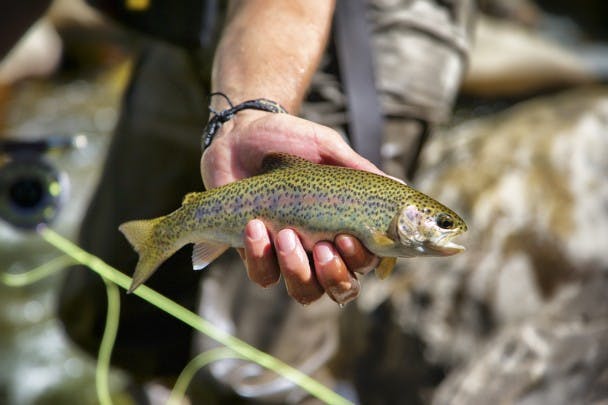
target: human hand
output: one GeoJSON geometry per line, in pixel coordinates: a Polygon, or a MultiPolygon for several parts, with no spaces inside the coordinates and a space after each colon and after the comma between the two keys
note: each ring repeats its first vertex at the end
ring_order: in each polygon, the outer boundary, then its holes
{"type": "MultiPolygon", "coordinates": [[[[309,248],[312,252],[311,258],[296,233],[290,229],[283,229],[274,233],[267,229],[261,220],[252,220],[246,225],[244,237],[244,249],[238,249],[245,262],[250,280],[262,286],[268,286],[276,283],[283,276],[289,294],[300,303],[307,304],[316,300],[326,293],[335,301],[343,305],[358,296],[360,286],[355,273],[365,274],[377,265],[378,259],[355,238],[348,235],[338,235],[333,242],[322,241],[309,248]]],[[[383,174],[378,168],[352,150],[337,132],[327,127],[287,114],[278,114],[249,110],[239,112],[232,120],[225,123],[203,155],[201,161],[201,170],[204,184],[209,189],[260,173],[263,157],[270,152],[283,152],[302,157],[313,162],[344,166],[383,174]]]]}

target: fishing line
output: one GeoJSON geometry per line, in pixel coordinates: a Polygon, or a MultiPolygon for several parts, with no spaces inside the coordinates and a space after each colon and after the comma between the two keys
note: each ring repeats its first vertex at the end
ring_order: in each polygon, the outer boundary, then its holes
{"type": "MultiPolygon", "coordinates": [[[[107,295],[108,305],[104,330],[96,364],[95,377],[95,384],[97,397],[101,405],[112,405],[109,383],[109,375],[111,355],[114,345],[117,333],[119,322],[120,300],[119,291],[115,283],[108,282],[105,278],[101,278],[105,281],[107,295]]],[[[20,273],[13,274],[4,272],[0,273],[0,282],[10,287],[23,287],[37,282],[71,265],[78,263],[75,259],[66,254],[54,258],[49,261],[30,270],[20,273]]]]}
{"type": "Polygon", "coordinates": [[[120,307],[120,297],[118,287],[113,283],[102,277],[106,287],[107,299],[107,310],[105,327],[99,349],[97,363],[95,378],[97,396],[101,405],[112,405],[109,383],[109,377],[111,356],[115,342],[119,325],[120,307]]]}
{"type": "MultiPolygon", "coordinates": [[[[327,404],[353,404],[351,402],[309,376],[266,353],[261,351],[239,339],[220,329],[208,321],[146,286],[142,285],[132,293],[225,346],[241,357],[254,362],[284,377],[327,404]]],[[[114,283],[126,290],[129,288],[132,279],[104,262],[97,257],[85,251],[67,239],[45,226],[39,226],[38,232],[44,240],[71,257],[79,263],[88,267],[105,279],[114,283]]]]}
{"type": "MultiPolygon", "coordinates": [[[[109,379],[111,356],[118,331],[120,312],[120,296],[118,288],[115,284],[102,277],[105,284],[107,297],[107,309],[106,320],[96,364],[95,377],[96,394],[101,405],[112,405],[109,379]]],[[[181,372],[173,388],[167,405],[178,405],[182,403],[188,387],[197,371],[209,364],[218,360],[230,358],[244,358],[227,347],[219,347],[199,354],[192,359],[181,372]]],[[[56,257],[45,263],[30,270],[18,274],[0,273],[0,282],[10,287],[23,287],[41,280],[78,262],[67,254],[56,257]]]]}
{"type": "Polygon", "coordinates": [[[57,272],[69,266],[78,263],[75,259],[66,254],[54,258],[28,271],[19,273],[12,273],[0,272],[0,282],[10,287],[22,287],[32,284],[57,272]]]}
{"type": "Polygon", "coordinates": [[[209,364],[221,359],[233,359],[238,358],[243,359],[243,356],[238,355],[232,350],[226,347],[219,347],[201,353],[192,359],[181,372],[175,384],[168,401],[166,405],[179,405],[185,396],[186,391],[196,372],[209,364]]]}

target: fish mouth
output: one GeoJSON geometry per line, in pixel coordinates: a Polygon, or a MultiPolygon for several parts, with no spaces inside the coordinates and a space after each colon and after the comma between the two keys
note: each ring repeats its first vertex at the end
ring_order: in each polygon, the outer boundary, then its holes
{"type": "Polygon", "coordinates": [[[435,243],[430,241],[430,242],[425,243],[425,248],[430,252],[435,255],[442,256],[449,256],[457,254],[463,252],[465,249],[465,247],[450,241],[442,241],[439,243],[435,243]]]}

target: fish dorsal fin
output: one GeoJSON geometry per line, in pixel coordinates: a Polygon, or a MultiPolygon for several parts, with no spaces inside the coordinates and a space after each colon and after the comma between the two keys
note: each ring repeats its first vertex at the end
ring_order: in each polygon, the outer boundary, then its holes
{"type": "Polygon", "coordinates": [[[193,202],[202,194],[199,192],[192,192],[185,195],[182,201],[182,205],[188,204],[193,202]]]}
{"type": "Polygon", "coordinates": [[[312,163],[302,158],[284,153],[270,153],[265,156],[262,162],[262,172],[265,173],[277,170],[296,167],[299,166],[307,166],[312,164],[312,163]]]}
{"type": "Polygon", "coordinates": [[[229,245],[216,243],[205,241],[201,241],[195,244],[194,244],[192,257],[193,269],[195,270],[199,270],[203,269],[217,258],[229,248],[229,245]]]}

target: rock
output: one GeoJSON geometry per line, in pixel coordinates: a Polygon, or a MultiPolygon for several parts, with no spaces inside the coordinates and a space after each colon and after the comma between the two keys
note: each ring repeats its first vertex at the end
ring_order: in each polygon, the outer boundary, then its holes
{"type": "MultiPolygon", "coordinates": [[[[470,252],[435,269],[419,267],[409,276],[419,293],[426,292],[436,304],[418,315],[433,357],[457,365],[468,361],[466,368],[455,370],[438,392],[436,403],[489,403],[493,401],[532,403],[581,403],[608,397],[607,380],[608,353],[604,348],[608,339],[608,258],[605,253],[608,236],[608,183],[606,179],[608,148],[608,88],[588,88],[526,102],[495,116],[466,123],[429,145],[422,185],[460,207],[471,229],[466,242],[470,252]]],[[[410,316],[412,299],[396,293],[393,297],[402,325],[412,328],[416,320],[410,316]]]]}
{"type": "Polygon", "coordinates": [[[438,384],[437,369],[450,375],[436,397],[438,402],[471,403],[485,403],[506,398],[523,401],[541,399],[552,403],[555,393],[579,403],[592,395],[607,395],[599,386],[606,383],[606,353],[602,351],[608,337],[608,307],[604,297],[608,296],[608,258],[606,251],[608,232],[608,136],[608,88],[599,87],[570,91],[521,103],[498,114],[466,122],[433,138],[424,152],[416,186],[461,213],[469,225],[469,232],[458,240],[469,249],[464,253],[450,258],[407,259],[399,261],[397,270],[388,283],[367,277],[357,304],[361,313],[375,317],[383,313],[385,333],[370,327],[367,337],[375,337],[362,351],[369,369],[381,368],[383,359],[369,355],[380,345],[390,342],[392,356],[398,356],[402,368],[394,368],[393,379],[402,381],[400,389],[405,392],[418,389],[418,403],[431,396],[428,381],[419,378],[431,375],[438,384]],[[414,343],[424,356],[405,356],[414,343]],[[395,338],[393,324],[400,329],[401,338],[395,338]],[[416,387],[426,387],[426,394],[416,387]]]}
{"type": "Polygon", "coordinates": [[[507,327],[485,345],[485,350],[471,359],[468,365],[454,372],[440,387],[434,398],[436,404],[485,403],[558,404],[597,403],[608,400],[608,309],[605,301],[608,294],[608,273],[602,272],[577,285],[564,290],[556,300],[522,323],[507,327]]]}
{"type": "Polygon", "coordinates": [[[604,178],[608,168],[608,138],[604,135],[608,129],[608,89],[598,88],[568,92],[525,102],[497,115],[467,122],[433,139],[424,153],[418,186],[462,214],[471,229],[461,240],[468,249],[466,253],[447,259],[427,259],[405,260],[399,264],[408,270],[393,281],[393,302],[400,311],[400,321],[403,326],[430,325],[426,339],[447,350],[438,349],[437,356],[455,360],[466,358],[478,348],[478,340],[493,331],[497,325],[521,320],[533,314],[554,298],[559,290],[580,278],[608,267],[604,241],[608,239],[608,181],[604,178]],[[454,332],[466,323],[462,335],[454,332]],[[411,293],[401,294],[407,288],[411,293]]]}

